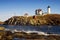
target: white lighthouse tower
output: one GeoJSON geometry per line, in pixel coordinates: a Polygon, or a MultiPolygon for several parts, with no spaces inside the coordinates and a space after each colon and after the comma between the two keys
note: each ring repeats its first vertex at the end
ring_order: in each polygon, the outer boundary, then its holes
{"type": "Polygon", "coordinates": [[[47,13],[50,14],[51,12],[50,6],[48,6],[47,9],[47,13]]]}

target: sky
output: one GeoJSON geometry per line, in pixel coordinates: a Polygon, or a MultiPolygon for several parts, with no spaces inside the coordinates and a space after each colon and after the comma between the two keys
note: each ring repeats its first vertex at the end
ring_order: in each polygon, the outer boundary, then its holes
{"type": "Polygon", "coordinates": [[[47,6],[49,5],[51,8],[51,13],[53,14],[57,13],[58,15],[60,12],[60,0],[0,0],[0,21],[4,21],[8,19],[13,16],[21,16],[25,14],[26,13],[28,13],[30,15],[35,15],[35,10],[38,9],[42,9],[43,12],[47,12],[47,6]]]}

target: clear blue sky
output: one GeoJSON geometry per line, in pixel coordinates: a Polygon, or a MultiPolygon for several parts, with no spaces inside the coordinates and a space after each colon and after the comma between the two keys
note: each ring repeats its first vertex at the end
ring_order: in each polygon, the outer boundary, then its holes
{"type": "Polygon", "coordinates": [[[58,13],[59,15],[60,11],[60,0],[0,0],[0,20],[2,21],[6,20],[11,17],[15,15],[25,15],[23,14],[27,12],[28,13],[30,14],[28,15],[35,15],[35,10],[40,8],[41,10],[42,8],[43,12],[47,12],[47,6],[50,5],[51,7],[52,14],[53,13],[58,13]]]}

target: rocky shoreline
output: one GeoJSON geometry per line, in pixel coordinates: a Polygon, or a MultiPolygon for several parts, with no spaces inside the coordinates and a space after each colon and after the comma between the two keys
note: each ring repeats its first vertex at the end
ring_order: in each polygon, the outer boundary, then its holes
{"type": "Polygon", "coordinates": [[[29,17],[21,16],[14,16],[10,18],[3,23],[5,25],[31,25],[35,26],[46,25],[60,25],[60,14],[46,14],[48,15],[40,16],[36,16],[38,15],[32,16],[27,16],[29,17]]]}
{"type": "Polygon", "coordinates": [[[24,32],[17,32],[13,33],[10,31],[1,31],[0,34],[0,40],[13,40],[15,38],[20,38],[21,39],[22,38],[26,40],[60,40],[60,36],[56,35],[47,35],[49,36],[35,34],[35,33],[28,34],[24,32]]]}

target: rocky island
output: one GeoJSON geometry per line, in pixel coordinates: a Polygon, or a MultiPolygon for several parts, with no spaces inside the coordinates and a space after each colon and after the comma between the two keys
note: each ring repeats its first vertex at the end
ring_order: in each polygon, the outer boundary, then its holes
{"type": "Polygon", "coordinates": [[[60,25],[60,14],[46,14],[48,15],[40,16],[31,16],[27,17],[23,16],[14,16],[10,18],[3,23],[6,25],[32,25],[36,26],[43,25],[60,25]]]}

